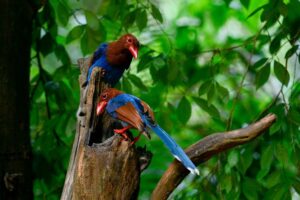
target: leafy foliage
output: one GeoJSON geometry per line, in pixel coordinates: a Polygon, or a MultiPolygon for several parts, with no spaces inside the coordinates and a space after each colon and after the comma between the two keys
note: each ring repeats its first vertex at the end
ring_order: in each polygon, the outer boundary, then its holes
{"type": "MultiPolygon", "coordinates": [[[[49,1],[40,7],[36,15],[33,33],[31,72],[31,134],[34,157],[34,193],[36,198],[57,199],[61,193],[73,139],[75,134],[76,110],[79,104],[79,89],[78,80],[79,70],[76,66],[76,59],[91,54],[101,42],[113,40],[123,33],[131,32],[137,36],[142,44],[138,61],[134,61],[130,70],[126,72],[119,86],[121,89],[140,97],[153,107],[157,120],[175,139],[181,146],[186,147],[213,132],[230,130],[244,126],[258,119],[271,111],[277,114],[278,120],[266,134],[252,143],[241,146],[214,158],[199,167],[202,176],[187,179],[183,188],[174,192],[173,199],[289,199],[300,194],[299,170],[300,130],[300,92],[299,69],[300,4],[298,0],[260,1],[256,0],[184,1],[175,2],[171,1],[156,2],[152,1],[124,1],[118,0],[91,1],[60,0],[49,1]]],[[[141,199],[147,199],[164,170],[173,159],[158,139],[154,136],[151,142],[140,141],[142,146],[144,142],[154,154],[150,167],[143,173],[140,195],[141,199]]]]}

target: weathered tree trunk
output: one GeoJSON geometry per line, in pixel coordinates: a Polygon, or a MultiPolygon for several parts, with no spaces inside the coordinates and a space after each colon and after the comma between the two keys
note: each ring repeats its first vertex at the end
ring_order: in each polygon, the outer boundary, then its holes
{"type": "Polygon", "coordinates": [[[33,199],[32,186],[32,173],[31,171],[32,161],[29,130],[29,77],[30,55],[31,42],[32,22],[32,11],[28,1],[10,0],[3,0],[0,4],[0,85],[0,175],[0,199],[10,200],[23,199],[33,199]]]}
{"type": "MultiPolygon", "coordinates": [[[[95,115],[95,108],[99,95],[104,88],[109,87],[105,83],[101,81],[101,68],[97,68],[93,70],[93,74],[89,85],[81,88],[81,101],[78,113],[77,131],[74,142],[67,175],[66,178],[63,193],[60,199],[136,199],[139,188],[141,166],[140,162],[141,154],[144,150],[137,149],[128,142],[122,142],[121,137],[113,135],[113,127],[121,126],[117,122],[105,114],[99,120],[95,115]]],[[[86,80],[88,68],[90,64],[90,59],[79,61],[81,72],[79,83],[80,82],[81,87],[86,80]]]]}

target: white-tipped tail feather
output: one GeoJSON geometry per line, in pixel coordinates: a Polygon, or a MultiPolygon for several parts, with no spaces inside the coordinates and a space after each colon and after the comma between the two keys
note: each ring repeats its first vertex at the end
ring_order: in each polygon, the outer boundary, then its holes
{"type": "Polygon", "coordinates": [[[200,173],[198,169],[197,168],[193,169],[192,168],[188,168],[188,169],[192,174],[196,175],[200,175],[200,173]]]}
{"type": "Polygon", "coordinates": [[[183,150],[162,128],[158,125],[153,125],[149,123],[147,125],[156,133],[167,147],[171,152],[175,158],[181,162],[192,174],[196,174],[199,175],[199,171],[196,167],[183,150]]]}

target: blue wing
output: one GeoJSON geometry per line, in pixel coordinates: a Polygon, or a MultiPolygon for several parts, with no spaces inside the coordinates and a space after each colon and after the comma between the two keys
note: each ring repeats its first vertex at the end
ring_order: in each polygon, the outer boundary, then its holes
{"type": "Polygon", "coordinates": [[[126,69],[122,68],[112,67],[108,62],[106,54],[108,45],[107,43],[104,43],[100,45],[98,49],[94,52],[92,64],[89,69],[88,72],[87,82],[89,82],[91,77],[92,72],[95,67],[100,67],[106,70],[105,75],[104,77],[105,81],[113,86],[117,83],[123,74],[125,70],[126,69]]]}
{"type": "Polygon", "coordinates": [[[106,49],[108,45],[107,43],[102,43],[94,53],[93,55],[93,59],[92,64],[94,64],[96,60],[98,60],[106,51],[106,49]]]}

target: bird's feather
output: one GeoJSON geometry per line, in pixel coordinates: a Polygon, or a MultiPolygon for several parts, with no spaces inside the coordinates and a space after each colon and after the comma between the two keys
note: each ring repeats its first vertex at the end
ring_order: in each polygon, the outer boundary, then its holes
{"type": "Polygon", "coordinates": [[[117,118],[129,124],[137,129],[141,131],[143,131],[143,123],[141,118],[139,114],[135,108],[132,104],[132,103],[129,102],[122,106],[121,106],[115,110],[117,118]]]}
{"type": "Polygon", "coordinates": [[[127,123],[131,125],[135,128],[142,132],[147,132],[147,128],[152,129],[160,138],[166,146],[171,152],[177,160],[178,159],[192,174],[199,174],[199,171],[180,146],[155,122],[153,112],[149,105],[135,96],[119,92],[115,89],[111,88],[109,90],[111,94],[107,94],[111,97],[107,104],[106,111],[113,117],[127,123]]]}
{"type": "Polygon", "coordinates": [[[181,162],[191,173],[199,175],[199,171],[196,167],[183,150],[165,131],[158,125],[153,125],[149,123],[146,124],[158,135],[165,145],[171,152],[175,158],[181,162]]]}

